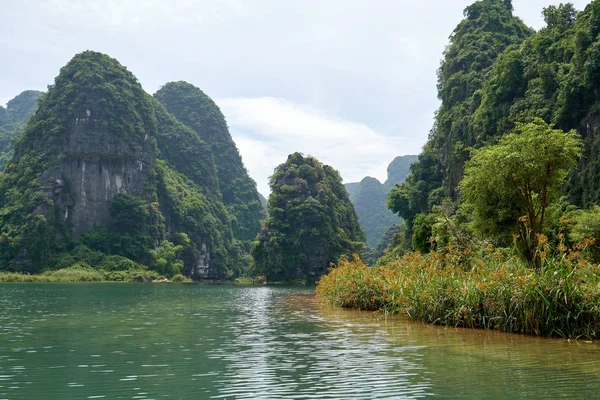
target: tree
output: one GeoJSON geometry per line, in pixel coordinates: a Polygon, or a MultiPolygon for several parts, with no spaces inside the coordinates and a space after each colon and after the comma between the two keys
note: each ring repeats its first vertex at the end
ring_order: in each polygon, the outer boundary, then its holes
{"type": "Polygon", "coordinates": [[[558,6],[552,5],[544,8],[542,14],[546,23],[548,28],[563,31],[572,27],[575,22],[578,13],[573,4],[569,3],[563,4],[562,3],[558,6]]]}
{"type": "Polygon", "coordinates": [[[184,249],[183,245],[176,245],[171,242],[165,240],[161,242],[159,249],[154,250],[150,250],[152,260],[149,267],[163,275],[173,276],[181,272],[184,266],[184,262],[179,258],[184,249]]]}
{"type": "Polygon", "coordinates": [[[517,124],[517,128],[510,134],[503,136],[496,145],[489,146],[473,151],[471,160],[465,165],[465,175],[460,185],[460,190],[464,200],[464,206],[473,210],[474,226],[477,231],[496,240],[507,242],[512,234],[526,261],[534,267],[539,266],[536,250],[539,235],[543,233],[545,213],[548,206],[559,197],[561,184],[571,169],[575,167],[578,158],[582,152],[582,141],[574,130],[564,133],[538,118],[528,124],[517,124]]]}

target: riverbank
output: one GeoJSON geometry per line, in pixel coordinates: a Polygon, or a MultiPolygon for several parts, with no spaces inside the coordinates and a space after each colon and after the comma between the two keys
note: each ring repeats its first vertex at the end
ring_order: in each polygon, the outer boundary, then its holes
{"type": "Polygon", "coordinates": [[[317,294],[321,300],[337,306],[367,310],[396,313],[428,323],[460,327],[497,329],[508,332],[560,337],[594,339],[600,337],[600,266],[592,264],[583,259],[580,251],[572,250],[543,260],[539,272],[529,268],[517,258],[509,258],[501,252],[490,252],[481,258],[471,257],[468,262],[454,254],[443,255],[435,252],[428,255],[412,253],[390,261],[384,266],[370,267],[357,259],[352,261],[344,260],[327,275],[322,278],[317,288],[317,294]]]}
{"type": "MultiPolygon", "coordinates": [[[[26,274],[10,272],[0,272],[0,283],[33,282],[150,282],[162,280],[164,278],[155,271],[140,269],[134,269],[119,271],[108,271],[87,266],[77,266],[79,265],[52,271],[48,271],[38,274],[26,274]]],[[[174,282],[187,282],[192,280],[179,274],[171,278],[169,281],[174,282]]]]}

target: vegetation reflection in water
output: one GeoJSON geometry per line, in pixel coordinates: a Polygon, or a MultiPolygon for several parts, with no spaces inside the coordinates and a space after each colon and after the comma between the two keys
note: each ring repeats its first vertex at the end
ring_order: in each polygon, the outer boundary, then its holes
{"type": "Polygon", "coordinates": [[[382,315],[317,306],[308,288],[237,287],[226,285],[39,284],[16,285],[0,284],[0,344],[0,399],[125,398],[220,398],[224,399],[281,398],[418,398],[426,396],[472,398],[553,398],[563,396],[594,397],[600,387],[600,367],[597,363],[600,348],[596,344],[571,342],[497,333],[436,327],[395,319],[386,319],[382,315]]]}

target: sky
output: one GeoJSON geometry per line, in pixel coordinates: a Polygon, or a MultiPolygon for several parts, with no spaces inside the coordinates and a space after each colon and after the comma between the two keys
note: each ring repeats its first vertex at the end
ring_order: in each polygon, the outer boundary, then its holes
{"type": "MultiPolygon", "coordinates": [[[[76,54],[88,49],[105,53],[117,59],[135,74],[147,92],[153,93],[166,82],[184,80],[202,89],[221,107],[246,167],[263,195],[269,195],[268,178],[290,153],[300,151],[336,168],[346,182],[359,181],[367,175],[385,181],[387,165],[397,156],[419,153],[428,136],[439,101],[436,94],[437,69],[450,34],[463,17],[463,10],[473,0],[168,0],[1,0],[0,25],[0,104],[4,104],[23,90],[32,89],[45,90],[64,65],[76,54]]],[[[543,0],[513,0],[514,12],[529,26],[539,30],[543,25],[541,9],[561,1],[543,0]]],[[[570,1],[581,11],[590,0],[570,1]]]]}

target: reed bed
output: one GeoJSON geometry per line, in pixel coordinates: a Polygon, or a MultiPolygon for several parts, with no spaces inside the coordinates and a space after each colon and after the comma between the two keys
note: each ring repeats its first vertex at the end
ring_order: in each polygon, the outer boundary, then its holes
{"type": "Polygon", "coordinates": [[[368,310],[396,313],[428,323],[459,327],[497,329],[508,332],[560,337],[593,339],[600,337],[600,267],[582,257],[587,243],[568,249],[562,246],[554,252],[540,251],[541,267],[537,270],[530,268],[518,258],[507,256],[507,252],[495,251],[489,247],[480,257],[449,250],[444,254],[436,252],[426,255],[410,253],[390,261],[381,266],[370,267],[355,256],[353,260],[342,259],[318,284],[317,295],[321,300],[337,306],[368,310]]]}

